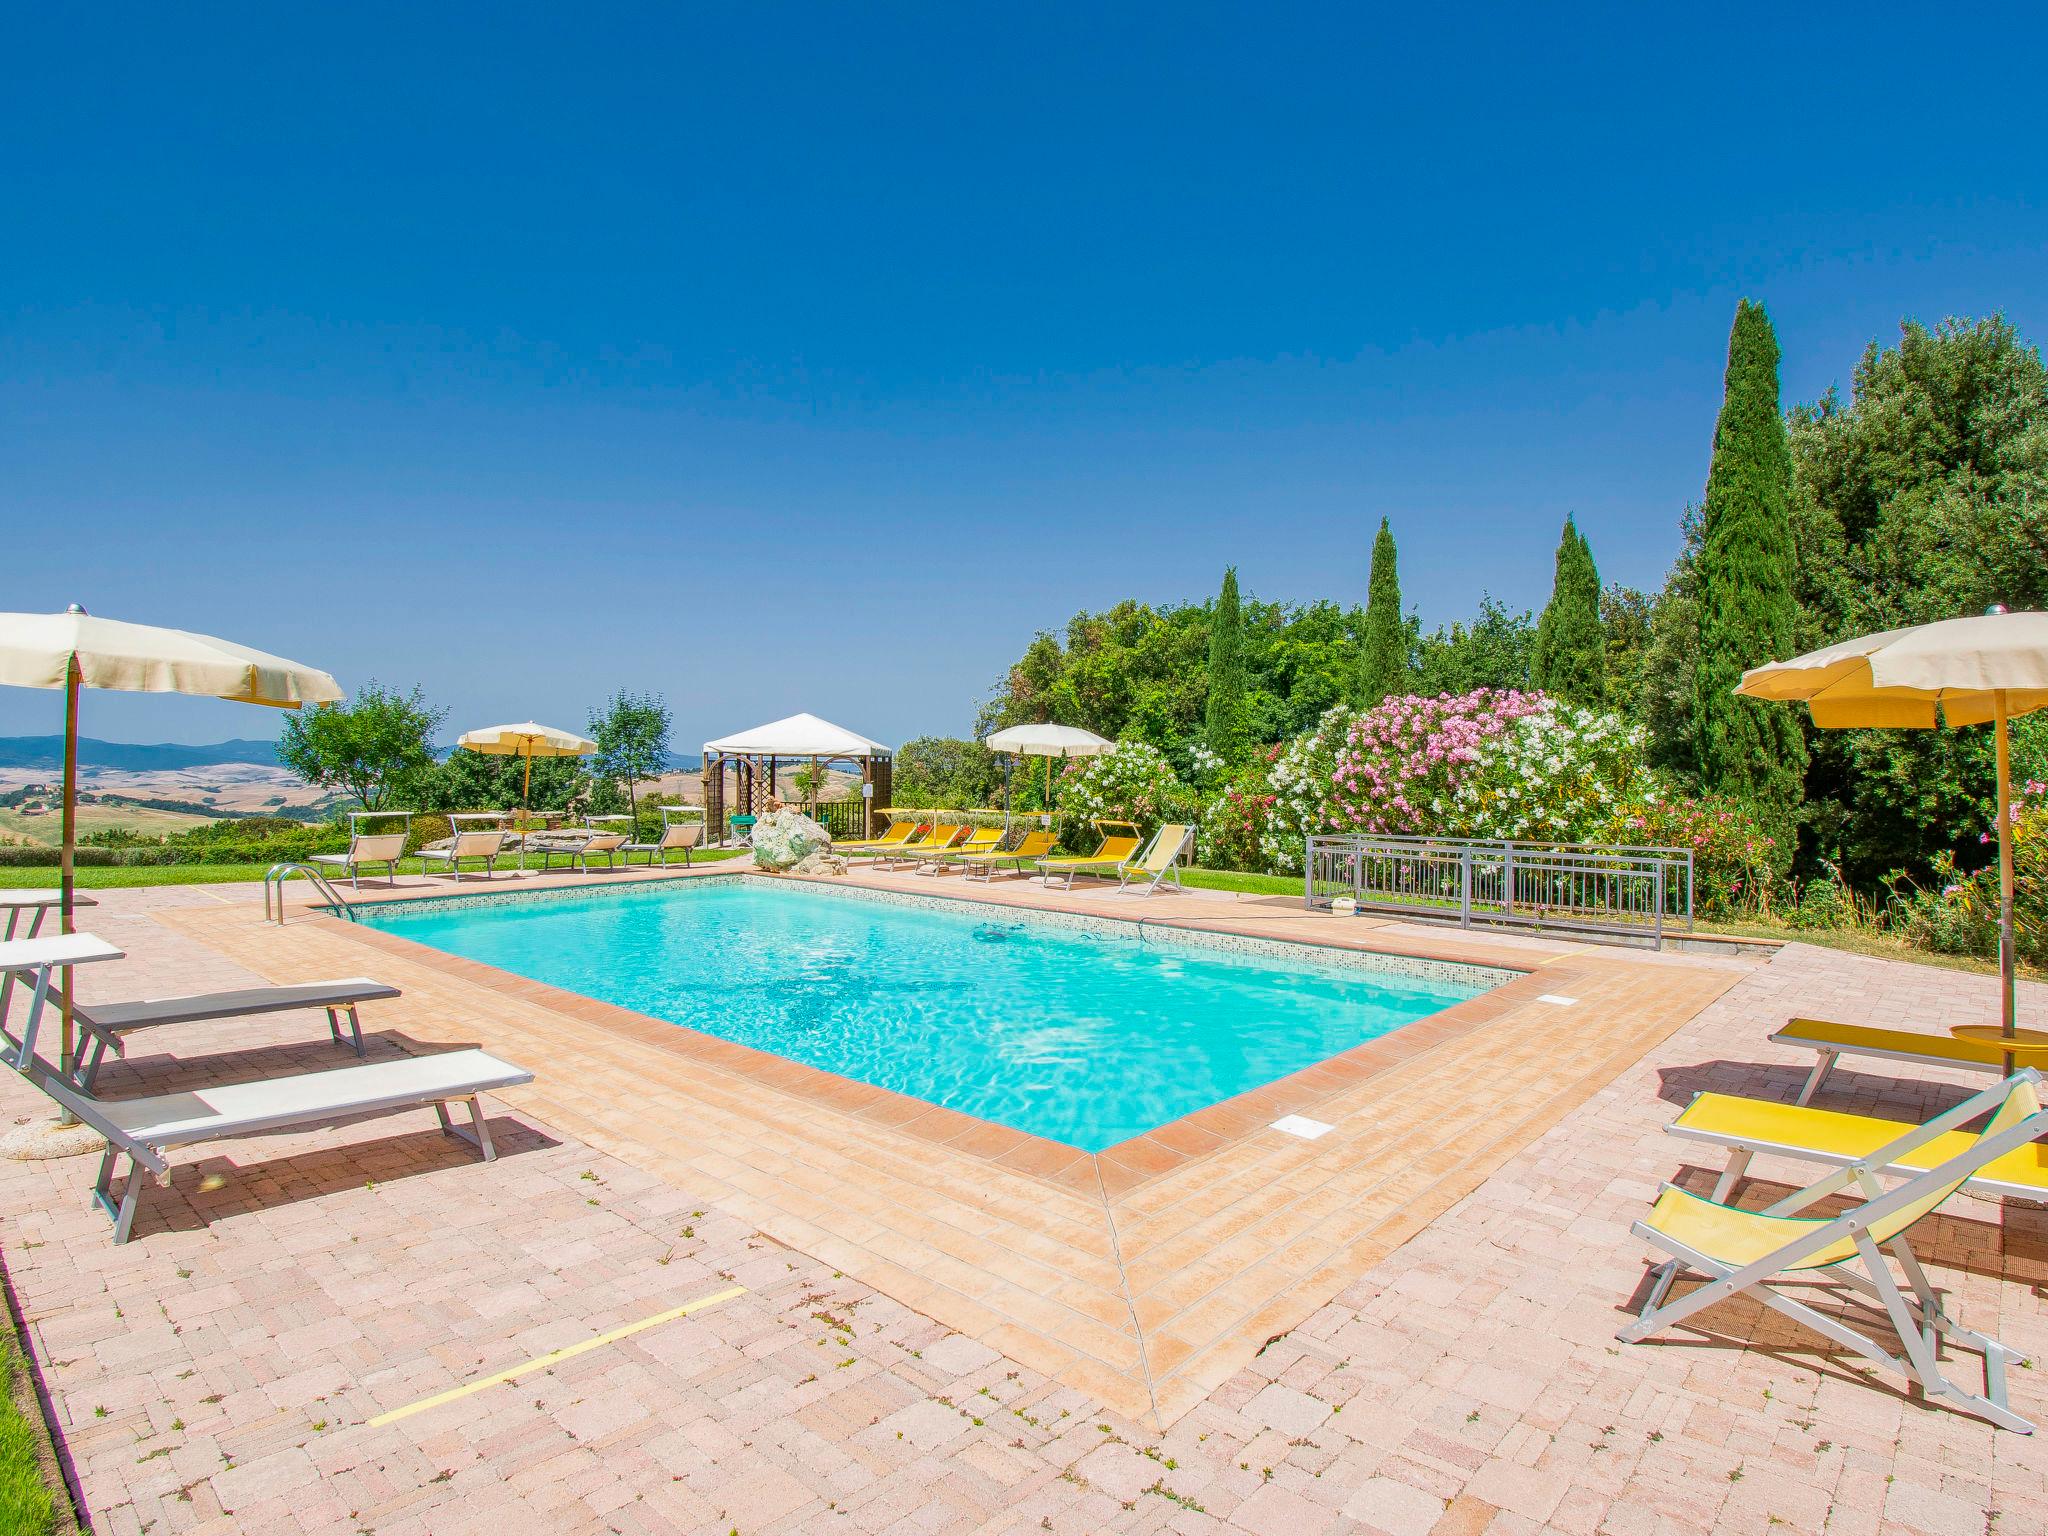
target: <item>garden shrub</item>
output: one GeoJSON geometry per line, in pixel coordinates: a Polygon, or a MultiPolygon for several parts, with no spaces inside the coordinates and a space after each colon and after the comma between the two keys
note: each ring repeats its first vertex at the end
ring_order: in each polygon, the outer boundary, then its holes
{"type": "Polygon", "coordinates": [[[1646,797],[1619,820],[1615,841],[1641,845],[1690,849],[1694,857],[1695,899],[1697,912],[1704,916],[1770,916],[1779,884],[1780,851],[1756,818],[1738,803],[1718,795],[1688,796],[1660,792],[1655,799],[1646,797]]]}
{"type": "Polygon", "coordinates": [[[1471,824],[1477,808],[1462,809],[1459,791],[1479,760],[1481,746],[1506,732],[1515,720],[1545,707],[1542,695],[1481,689],[1465,694],[1430,697],[1395,695],[1353,719],[1336,753],[1331,772],[1333,791],[1328,820],[1338,830],[1372,833],[1433,833],[1448,836],[1501,836],[1507,833],[1477,830],[1471,824]]]}
{"type": "MultiPolygon", "coordinates": [[[[1998,954],[1999,896],[1997,861],[1965,875],[1951,854],[1936,854],[1933,877],[1928,885],[1898,887],[1888,916],[1891,928],[1909,943],[1941,953],[1994,957],[1998,954]]],[[[2048,784],[2030,780],[2015,794],[2012,802],[2015,887],[2015,948],[2021,959],[2036,964],[2048,964],[2048,784]]],[[[1995,831],[1981,834],[1982,846],[1995,845],[1995,831]]]]}
{"type": "Polygon", "coordinates": [[[1268,806],[1260,843],[1265,867],[1281,873],[1300,873],[1307,836],[1334,830],[1333,807],[1337,756],[1359,714],[1341,704],[1326,711],[1314,728],[1269,750],[1266,782],[1273,801],[1268,806]]]}
{"type": "Polygon", "coordinates": [[[1278,799],[1270,784],[1265,764],[1240,769],[1202,807],[1195,861],[1206,868],[1251,871],[1264,871],[1267,858],[1264,847],[1271,811],[1278,799]]]}
{"type": "Polygon", "coordinates": [[[1444,813],[1462,836],[1555,842],[1620,842],[1618,832],[1629,815],[1661,795],[1643,763],[1647,733],[1617,716],[1535,695],[1509,693],[1496,702],[1505,728],[1480,732],[1465,757],[1452,760],[1453,796],[1444,813]]]}
{"type": "Polygon", "coordinates": [[[1192,792],[1180,781],[1163,753],[1146,743],[1128,740],[1119,742],[1114,752],[1070,761],[1060,779],[1057,808],[1061,841],[1068,847],[1092,852],[1099,838],[1093,822],[1097,818],[1134,822],[1142,836],[1149,836],[1162,822],[1197,820],[1192,792]]]}

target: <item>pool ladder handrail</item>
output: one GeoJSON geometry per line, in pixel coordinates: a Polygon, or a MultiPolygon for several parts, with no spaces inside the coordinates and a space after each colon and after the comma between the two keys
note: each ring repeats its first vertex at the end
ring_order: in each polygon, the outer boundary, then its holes
{"type": "Polygon", "coordinates": [[[264,921],[272,920],[272,888],[276,887],[276,921],[280,926],[285,922],[286,909],[283,891],[286,881],[295,873],[302,874],[309,879],[328,904],[352,921],[356,921],[352,908],[316,867],[300,862],[281,862],[270,866],[263,878],[264,921]]]}

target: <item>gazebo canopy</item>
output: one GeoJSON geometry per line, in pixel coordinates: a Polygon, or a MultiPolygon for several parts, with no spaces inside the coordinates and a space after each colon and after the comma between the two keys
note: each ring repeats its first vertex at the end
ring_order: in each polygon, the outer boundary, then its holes
{"type": "Polygon", "coordinates": [[[891,748],[808,713],[801,713],[704,744],[704,755],[788,758],[859,759],[890,756],[891,748]]]}

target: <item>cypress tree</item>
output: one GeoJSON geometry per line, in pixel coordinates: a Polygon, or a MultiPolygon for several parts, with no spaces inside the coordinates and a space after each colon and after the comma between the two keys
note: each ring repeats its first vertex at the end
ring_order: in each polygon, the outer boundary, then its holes
{"type": "Polygon", "coordinates": [[[1595,706],[1604,702],[1605,638],[1599,610],[1601,586],[1589,545],[1568,514],[1556,555],[1553,594],[1539,621],[1532,667],[1534,685],[1573,704],[1595,706]]]}
{"type": "Polygon", "coordinates": [[[1698,561],[1699,627],[1693,682],[1696,748],[1702,785],[1746,801],[1777,839],[1781,859],[1790,859],[1797,807],[1802,800],[1806,752],[1798,722],[1786,705],[1736,697],[1732,691],[1745,669],[1792,655],[1796,610],[1793,586],[1795,551],[1789,520],[1791,464],[1779,401],[1779,346],[1763,306],[1743,299],[1735,316],[1704,504],[1698,561]]]}
{"type": "Polygon", "coordinates": [[[1244,756],[1246,726],[1245,681],[1242,647],[1240,602],[1235,568],[1228,568],[1211,619],[1208,661],[1208,691],[1205,721],[1207,747],[1232,767],[1244,756]]]}
{"type": "Polygon", "coordinates": [[[1384,516],[1372,550],[1368,598],[1359,670],[1357,703],[1369,709],[1402,687],[1406,676],[1406,632],[1402,616],[1395,541],[1384,516]]]}

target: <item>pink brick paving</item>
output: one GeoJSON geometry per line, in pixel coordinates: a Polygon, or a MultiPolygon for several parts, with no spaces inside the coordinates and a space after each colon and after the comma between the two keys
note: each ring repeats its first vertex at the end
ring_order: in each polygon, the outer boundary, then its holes
{"type": "MultiPolygon", "coordinates": [[[[1987,1013],[1992,986],[1981,978],[1794,947],[1734,987],[1160,1433],[1128,1420],[792,1250],[770,1242],[699,1194],[497,1105],[502,1161],[486,1169],[434,1131],[431,1114],[207,1149],[185,1159],[144,1240],[116,1250],[80,1198],[91,1163],[0,1164],[1,1247],[96,1530],[104,1532],[1206,1531],[1319,1532],[2040,1532],[2048,1529],[2048,1445],[1911,1401],[1816,1353],[1811,1338],[1743,1303],[1710,1314],[1723,1337],[1625,1349],[1610,1340],[1643,1267],[1626,1225],[1683,1159],[1658,1127],[1698,1088],[1784,1095],[1804,1064],[1761,1036],[1795,1011],[1934,1028],[1987,1013]],[[751,1289],[738,1301],[381,1430],[363,1426],[372,1414],[722,1287],[728,1274],[751,1289]]],[[[2036,1352],[2048,1348],[2048,1219],[1965,1199],[1924,1236],[1922,1249],[1965,1320],[2036,1352]]],[[[317,1016],[178,1032],[182,1068],[153,1044],[105,1075],[109,1095],[262,1070],[339,1065],[317,1016]]],[[[119,991],[225,986],[257,979],[153,916],[161,908],[254,894],[169,890],[113,894],[93,924],[137,957],[119,991]]],[[[1906,1116],[1953,1101],[1953,1085],[1842,1070],[1827,1102],[1906,1116]]],[[[2016,1372],[2015,1405],[2048,1419],[2039,1370],[2016,1372]]],[[[26,1119],[41,1101],[7,1080],[0,1113],[26,1119]]],[[[374,1056],[403,1048],[365,1012],[374,1056]]],[[[87,995],[116,981],[81,972],[87,995]]]]}

